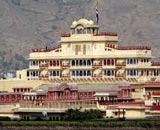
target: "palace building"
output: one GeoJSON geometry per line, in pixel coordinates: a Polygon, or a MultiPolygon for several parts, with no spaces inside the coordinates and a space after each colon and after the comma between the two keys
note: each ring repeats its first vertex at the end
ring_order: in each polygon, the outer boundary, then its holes
{"type": "Polygon", "coordinates": [[[109,118],[120,118],[124,117],[130,119],[151,117],[152,116],[160,116],[160,63],[153,61],[151,51],[151,47],[145,46],[122,46],[118,45],[118,37],[117,33],[105,32],[100,32],[98,25],[91,20],[84,19],[80,19],[73,22],[70,28],[70,33],[62,34],[58,44],[52,48],[39,48],[33,49],[28,58],[29,62],[29,68],[22,70],[18,70],[16,74],[16,78],[8,80],[0,80],[0,116],[7,116],[11,118],[31,119],[35,115],[42,116],[43,111],[48,113],[48,118],[58,120],[63,118],[62,116],[68,108],[85,110],[86,109],[98,109],[104,113],[104,117],[109,118]]]}
{"type": "Polygon", "coordinates": [[[151,47],[145,46],[122,46],[118,45],[118,37],[117,33],[105,32],[99,32],[99,26],[91,20],[83,19],[79,19],[78,21],[74,21],[70,27],[70,32],[66,34],[62,34],[60,40],[60,44],[52,48],[39,48],[33,49],[28,58],[29,62],[29,68],[21,71],[17,71],[17,78],[21,79],[34,80],[47,80],[53,82],[78,82],[82,83],[99,82],[115,82],[126,81],[131,83],[144,82],[148,81],[152,79],[156,79],[160,73],[160,63],[156,62],[152,62],[151,47]]]}

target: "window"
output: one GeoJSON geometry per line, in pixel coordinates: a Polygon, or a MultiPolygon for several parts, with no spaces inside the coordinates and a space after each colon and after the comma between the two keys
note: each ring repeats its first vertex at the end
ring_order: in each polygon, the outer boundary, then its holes
{"type": "Polygon", "coordinates": [[[80,60],[80,66],[82,66],[83,62],[82,64],[82,60],[80,60]]]}
{"type": "Polygon", "coordinates": [[[80,76],[83,76],[83,74],[81,70],[80,72],[80,76]]]}
{"type": "Polygon", "coordinates": [[[106,60],[104,60],[104,65],[106,65],[106,60]]]}
{"type": "Polygon", "coordinates": [[[90,76],[91,74],[91,72],[89,71],[87,71],[87,76],[90,76]]]}
{"type": "Polygon", "coordinates": [[[107,65],[110,65],[110,60],[108,58],[107,63],[107,65]]]}
{"type": "Polygon", "coordinates": [[[111,63],[111,65],[114,65],[114,60],[112,58],[111,63]]]}
{"type": "Polygon", "coordinates": [[[87,64],[88,66],[91,65],[91,61],[89,60],[87,60],[87,64]]]}
{"type": "Polygon", "coordinates": [[[75,76],[75,71],[72,71],[72,76],[75,76]]]}
{"type": "Polygon", "coordinates": [[[83,63],[84,66],[86,66],[86,60],[84,60],[83,63]]]}
{"type": "Polygon", "coordinates": [[[72,60],[72,66],[75,66],[75,62],[76,61],[72,60]]]}
{"type": "Polygon", "coordinates": [[[53,76],[56,76],[56,71],[53,71],[53,76]]]}
{"type": "Polygon", "coordinates": [[[109,69],[107,72],[107,76],[111,76],[111,73],[109,69]]]}

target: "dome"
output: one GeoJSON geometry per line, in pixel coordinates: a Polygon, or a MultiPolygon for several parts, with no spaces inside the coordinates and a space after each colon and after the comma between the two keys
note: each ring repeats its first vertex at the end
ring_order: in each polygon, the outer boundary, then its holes
{"type": "Polygon", "coordinates": [[[86,25],[91,25],[95,23],[91,20],[84,19],[80,19],[76,22],[79,24],[86,25]]]}
{"type": "Polygon", "coordinates": [[[83,23],[86,24],[90,22],[86,19],[80,19],[76,22],[81,23],[83,23]]]}
{"type": "Polygon", "coordinates": [[[76,21],[73,21],[71,27],[71,28],[75,28],[77,25],[81,25],[85,27],[91,27],[96,26],[92,20],[89,20],[82,18],[76,21]]]}

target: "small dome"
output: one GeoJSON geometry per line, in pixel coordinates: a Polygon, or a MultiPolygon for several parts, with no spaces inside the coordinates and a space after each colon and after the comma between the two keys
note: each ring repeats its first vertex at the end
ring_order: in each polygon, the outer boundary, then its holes
{"type": "Polygon", "coordinates": [[[71,28],[75,28],[77,25],[81,25],[85,27],[95,27],[93,26],[97,27],[96,26],[92,20],[88,20],[83,18],[76,21],[73,21],[71,27],[71,28]]]}
{"type": "Polygon", "coordinates": [[[77,22],[77,23],[85,25],[91,25],[95,23],[91,20],[83,19],[79,19],[77,22]]]}

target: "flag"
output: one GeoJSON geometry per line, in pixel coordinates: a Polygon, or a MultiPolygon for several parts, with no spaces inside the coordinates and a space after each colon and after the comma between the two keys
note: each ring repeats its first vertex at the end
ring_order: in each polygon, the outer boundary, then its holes
{"type": "Polygon", "coordinates": [[[99,21],[99,16],[98,9],[96,6],[96,18],[97,26],[99,21]]]}

